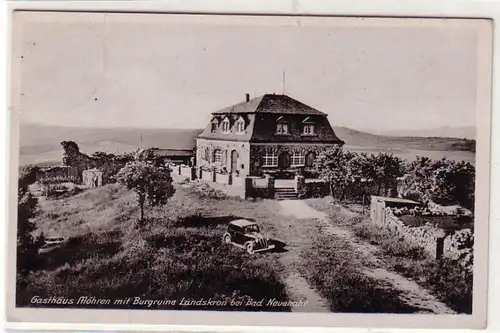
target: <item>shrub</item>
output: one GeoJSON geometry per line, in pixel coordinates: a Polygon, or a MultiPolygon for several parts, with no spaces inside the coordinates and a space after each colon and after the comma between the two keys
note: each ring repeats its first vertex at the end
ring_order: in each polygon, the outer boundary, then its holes
{"type": "Polygon", "coordinates": [[[226,199],[228,197],[226,193],[221,190],[217,189],[215,189],[208,184],[204,182],[195,182],[191,188],[191,189],[195,194],[201,198],[204,198],[220,200],[226,199]]]}
{"type": "Polygon", "coordinates": [[[36,181],[36,173],[39,169],[35,167],[28,167],[21,170],[18,181],[18,200],[17,223],[17,272],[22,275],[26,274],[31,270],[37,267],[39,263],[39,259],[38,251],[44,243],[44,239],[43,234],[36,238],[32,235],[36,228],[32,220],[36,216],[38,205],[38,199],[29,191],[29,185],[36,181]]]}
{"type": "MultiPolygon", "coordinates": [[[[84,258],[79,262],[63,265],[52,271],[42,271],[32,274],[24,280],[25,289],[19,291],[18,306],[37,306],[29,303],[29,297],[35,295],[46,297],[57,295],[75,299],[81,296],[91,296],[113,300],[139,296],[152,300],[180,300],[184,298],[191,300],[209,299],[226,302],[224,306],[198,306],[194,305],[186,306],[175,305],[171,306],[152,305],[151,309],[193,309],[263,311],[288,311],[288,307],[272,307],[268,306],[254,307],[243,304],[239,306],[231,306],[229,300],[242,300],[250,298],[257,300],[274,298],[287,301],[285,286],[278,273],[279,268],[270,256],[253,257],[231,246],[222,246],[221,241],[221,229],[173,227],[145,229],[134,229],[124,236],[121,251],[111,257],[99,256],[84,258]]],[[[92,305],[88,307],[115,308],[146,308],[146,305],[118,304],[112,303],[108,305],[92,305]]],[[[72,246],[84,247],[88,239],[80,238],[84,243],[72,246]]]]}

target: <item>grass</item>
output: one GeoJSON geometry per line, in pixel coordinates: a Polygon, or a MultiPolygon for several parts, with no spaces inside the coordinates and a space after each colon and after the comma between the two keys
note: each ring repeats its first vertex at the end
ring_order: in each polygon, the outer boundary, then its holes
{"type": "Polygon", "coordinates": [[[232,217],[234,211],[250,215],[259,216],[256,211],[266,210],[266,202],[255,203],[228,199],[221,204],[219,199],[200,198],[195,190],[180,188],[166,206],[148,211],[148,223],[140,230],[134,227],[138,214],[134,194],[126,191],[116,185],[107,185],[100,188],[88,190],[71,198],[42,201],[42,209],[36,221],[39,228],[49,236],[62,235],[70,238],[60,247],[42,254],[43,268],[17,280],[17,306],[39,306],[30,302],[34,294],[42,298],[61,297],[73,300],[73,305],[41,304],[45,306],[62,307],[144,308],[148,305],[114,304],[115,300],[137,297],[147,300],[175,300],[176,304],[154,304],[150,308],[230,310],[249,311],[288,311],[289,307],[271,307],[265,305],[268,299],[289,300],[280,276],[280,265],[272,255],[250,256],[240,249],[222,244],[221,238],[225,225],[232,217]],[[110,299],[110,304],[92,305],[74,304],[82,296],[110,299]],[[193,301],[204,300],[220,301],[220,305],[180,305],[182,298],[193,301]],[[264,299],[264,306],[255,307],[246,303],[250,299],[258,301],[264,299]],[[231,301],[242,302],[237,305],[231,301]]]}
{"type": "Polygon", "coordinates": [[[408,305],[399,298],[399,292],[388,286],[381,285],[381,282],[369,277],[359,270],[362,263],[351,246],[332,235],[324,235],[314,241],[313,246],[302,253],[303,265],[302,271],[308,280],[328,302],[331,311],[335,312],[354,313],[413,313],[419,311],[419,309],[408,305]]]}
{"type": "Polygon", "coordinates": [[[384,257],[392,269],[406,277],[411,278],[421,285],[429,289],[443,302],[459,313],[472,314],[472,296],[473,274],[468,272],[455,262],[449,259],[445,258],[438,260],[428,257],[424,250],[416,245],[407,242],[403,239],[393,239],[387,230],[380,226],[375,225],[366,220],[353,226],[353,230],[355,235],[371,243],[379,246],[383,252],[384,257]]]}
{"type": "Polygon", "coordinates": [[[412,279],[420,285],[430,290],[436,297],[458,313],[472,314],[472,286],[473,282],[472,275],[455,262],[446,258],[438,260],[429,257],[425,251],[420,247],[403,239],[396,239],[384,227],[371,223],[368,216],[353,213],[351,218],[341,220],[337,218],[340,207],[334,204],[330,198],[311,199],[310,204],[317,209],[325,212],[332,218],[336,219],[337,224],[351,230],[355,235],[380,249],[380,254],[390,269],[408,278],[412,279]]]}

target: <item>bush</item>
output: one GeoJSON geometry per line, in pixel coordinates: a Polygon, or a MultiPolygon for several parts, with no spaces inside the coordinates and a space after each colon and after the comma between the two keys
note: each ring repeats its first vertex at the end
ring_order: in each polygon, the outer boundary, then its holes
{"type": "Polygon", "coordinates": [[[28,167],[21,170],[18,181],[18,200],[17,223],[17,273],[23,275],[36,268],[39,264],[40,258],[39,259],[38,251],[44,243],[44,239],[43,234],[36,239],[32,234],[37,229],[32,220],[36,215],[38,207],[38,199],[29,191],[29,185],[36,181],[36,173],[39,169],[35,167],[28,167]]]}
{"type": "Polygon", "coordinates": [[[215,189],[208,184],[204,182],[195,182],[191,188],[191,189],[195,194],[201,198],[204,198],[220,200],[226,199],[228,197],[226,193],[220,190],[216,189],[215,189]]]}
{"type": "MultiPolygon", "coordinates": [[[[239,306],[230,306],[230,300],[242,300],[250,298],[257,300],[275,298],[281,300],[288,299],[283,281],[279,278],[278,269],[270,256],[252,257],[245,252],[231,246],[224,246],[221,242],[222,229],[173,227],[133,230],[124,236],[121,251],[111,257],[93,256],[60,267],[52,271],[42,271],[32,274],[23,280],[24,290],[19,290],[18,306],[37,306],[29,303],[29,296],[49,297],[55,295],[76,299],[81,296],[86,296],[113,300],[139,296],[145,299],[156,300],[177,300],[177,304],[169,306],[155,305],[150,309],[189,309],[255,311],[288,311],[288,307],[273,307],[269,306],[255,307],[243,304],[239,306]],[[227,303],[221,306],[210,305],[200,306],[193,305],[181,306],[178,302],[183,298],[190,300],[210,299],[227,303]]],[[[147,305],[117,304],[112,303],[107,305],[91,305],[92,308],[147,308],[147,305]]],[[[53,305],[53,307],[69,307],[66,305],[53,305]]]]}

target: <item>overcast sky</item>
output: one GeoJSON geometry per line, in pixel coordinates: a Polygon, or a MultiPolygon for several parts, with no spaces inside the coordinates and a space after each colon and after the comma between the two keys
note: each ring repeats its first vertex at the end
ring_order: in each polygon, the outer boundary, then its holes
{"type": "Polygon", "coordinates": [[[186,128],[205,127],[210,112],[242,101],[246,92],[253,96],[269,93],[281,93],[283,88],[282,73],[286,72],[285,93],[329,115],[330,124],[358,129],[375,128],[383,130],[434,128],[444,126],[475,126],[477,72],[477,31],[470,25],[448,27],[443,24],[430,27],[421,20],[419,24],[404,24],[397,26],[369,24],[354,24],[313,25],[303,24],[295,19],[288,24],[231,24],[192,24],[168,22],[163,15],[144,15],[140,16],[54,13],[34,16],[23,14],[21,44],[21,83],[22,101],[20,105],[23,122],[71,126],[186,128]]]}

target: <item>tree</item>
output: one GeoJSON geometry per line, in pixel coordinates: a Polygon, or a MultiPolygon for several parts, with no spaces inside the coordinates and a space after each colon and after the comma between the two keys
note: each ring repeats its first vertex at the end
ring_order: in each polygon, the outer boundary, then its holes
{"type": "Polygon", "coordinates": [[[315,168],[319,176],[329,182],[330,189],[330,193],[333,197],[337,196],[343,199],[345,195],[347,187],[351,179],[350,174],[349,162],[356,154],[344,150],[340,147],[335,148],[326,151],[317,158],[315,162],[315,168]]]}
{"type": "Polygon", "coordinates": [[[436,169],[433,175],[430,196],[435,203],[448,204],[458,204],[468,209],[474,210],[475,178],[475,167],[468,162],[462,161],[458,162],[452,161],[448,161],[448,163],[436,169]]]}
{"type": "Polygon", "coordinates": [[[408,167],[406,174],[400,178],[398,186],[399,190],[403,197],[425,202],[430,201],[445,205],[452,204],[459,204],[464,207],[470,209],[474,209],[475,173],[475,167],[468,162],[463,161],[459,162],[452,161],[445,158],[438,160],[432,160],[426,157],[417,157],[416,161],[412,162],[408,167]]]}
{"type": "Polygon", "coordinates": [[[118,182],[130,190],[134,190],[137,195],[140,212],[140,224],[144,224],[144,206],[146,201],[152,206],[166,205],[167,201],[175,192],[172,182],[169,169],[163,165],[157,165],[151,161],[135,160],[126,164],[119,172],[117,176],[118,182]]]}
{"type": "Polygon", "coordinates": [[[29,185],[36,181],[36,174],[39,170],[38,167],[29,166],[21,169],[18,180],[18,212],[17,219],[18,223],[17,228],[17,265],[18,271],[24,274],[37,266],[39,259],[38,250],[44,244],[43,234],[36,238],[31,234],[36,230],[36,226],[31,220],[36,214],[38,203],[38,199],[29,191],[29,185]]]}
{"type": "Polygon", "coordinates": [[[399,158],[392,154],[384,153],[380,153],[376,155],[371,154],[367,159],[366,176],[373,180],[377,187],[377,195],[382,195],[386,196],[392,194],[391,190],[397,188],[397,179],[404,174],[404,162],[399,158]]]}

